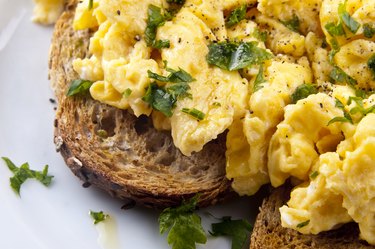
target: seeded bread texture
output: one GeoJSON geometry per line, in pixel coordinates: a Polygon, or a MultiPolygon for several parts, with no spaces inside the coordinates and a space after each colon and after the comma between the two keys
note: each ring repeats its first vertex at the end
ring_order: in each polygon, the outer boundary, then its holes
{"type": "Polygon", "coordinates": [[[92,30],[74,31],[72,27],[74,12],[77,1],[70,1],[65,7],[65,11],[56,24],[50,51],[49,72],[51,82],[58,104],[55,123],[55,144],[73,173],[86,183],[92,184],[107,191],[116,197],[134,200],[138,204],[159,208],[181,204],[182,199],[187,199],[198,193],[201,194],[199,205],[203,206],[212,205],[234,195],[230,187],[230,183],[225,176],[225,134],[207,144],[202,151],[189,157],[184,156],[174,145],[170,133],[155,131],[148,117],[142,116],[138,119],[127,111],[114,108],[93,100],[90,96],[72,97],[67,97],[66,93],[71,81],[79,77],[72,68],[72,61],[76,58],[84,58],[88,56],[89,39],[92,30]]]}
{"type": "Polygon", "coordinates": [[[274,190],[270,196],[264,200],[257,217],[251,239],[250,249],[306,249],[310,248],[333,249],[374,249],[375,246],[369,246],[366,242],[359,239],[359,232],[358,225],[354,223],[345,224],[338,229],[326,232],[323,232],[318,235],[303,235],[294,230],[282,227],[281,225],[279,208],[287,202],[290,196],[290,188],[286,187],[281,187],[274,190]]]}

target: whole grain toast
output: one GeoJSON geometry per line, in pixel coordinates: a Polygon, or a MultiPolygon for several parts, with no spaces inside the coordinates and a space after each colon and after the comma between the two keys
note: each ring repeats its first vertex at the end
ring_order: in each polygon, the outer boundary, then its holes
{"type": "Polygon", "coordinates": [[[160,132],[154,129],[148,117],[142,116],[138,119],[127,111],[114,108],[93,100],[90,96],[67,97],[66,93],[71,81],[79,77],[72,68],[72,61],[76,58],[83,58],[88,56],[89,38],[93,31],[88,30],[78,31],[73,30],[72,23],[77,0],[72,0],[65,7],[65,11],[56,24],[50,51],[49,74],[58,104],[55,123],[55,135],[54,140],[57,148],[61,153],[66,163],[77,177],[86,183],[92,184],[107,191],[114,196],[121,198],[134,200],[139,204],[160,208],[180,204],[182,200],[191,197],[198,193],[202,194],[198,205],[203,206],[210,205],[234,195],[230,187],[230,181],[225,178],[225,135],[221,135],[218,139],[207,144],[202,151],[189,157],[184,156],[174,145],[169,132],[160,132]]]}
{"type": "Polygon", "coordinates": [[[284,186],[274,190],[270,196],[264,200],[256,220],[251,239],[250,249],[305,249],[310,248],[333,249],[374,249],[375,247],[359,239],[359,232],[358,225],[354,223],[345,224],[338,229],[326,232],[323,232],[317,235],[304,235],[294,230],[282,227],[281,225],[279,208],[287,202],[290,196],[290,187],[284,186]]]}

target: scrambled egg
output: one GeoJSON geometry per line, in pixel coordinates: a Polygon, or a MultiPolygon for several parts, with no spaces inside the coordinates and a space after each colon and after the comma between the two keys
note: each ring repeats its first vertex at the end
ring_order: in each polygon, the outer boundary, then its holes
{"type": "Polygon", "coordinates": [[[46,25],[55,23],[62,12],[64,7],[64,0],[34,0],[35,4],[35,7],[34,7],[32,20],[37,23],[46,24],[46,25]]]}
{"type": "Polygon", "coordinates": [[[89,92],[94,99],[121,109],[127,109],[137,116],[146,115],[152,118],[154,126],[160,130],[170,130],[176,147],[187,156],[199,151],[210,141],[227,130],[227,178],[233,180],[232,187],[241,195],[253,195],[263,185],[269,183],[276,187],[291,179],[295,186],[288,203],[280,208],[282,226],[313,234],[336,228],[345,222],[356,221],[359,225],[362,238],[375,246],[375,155],[375,95],[368,96],[375,87],[375,6],[373,0],[303,0],[299,1],[251,0],[185,0],[180,4],[165,0],[134,1],[130,0],[83,0],[78,4],[73,25],[76,30],[90,29],[95,31],[90,41],[90,57],[74,60],[73,67],[81,78],[93,82],[89,92]],[[154,105],[149,99],[154,88],[161,102],[154,105]],[[211,58],[215,45],[221,57],[211,58]],[[241,62],[244,66],[232,70],[233,62],[237,66],[241,62]],[[178,92],[167,90],[180,85],[178,92]],[[254,49],[250,54],[246,54],[246,49],[254,49]]]}

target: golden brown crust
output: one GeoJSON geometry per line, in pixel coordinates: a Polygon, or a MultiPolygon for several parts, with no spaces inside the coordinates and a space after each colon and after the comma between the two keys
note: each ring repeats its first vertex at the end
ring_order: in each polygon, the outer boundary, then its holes
{"type": "Polygon", "coordinates": [[[374,249],[375,247],[368,245],[365,241],[359,240],[359,232],[358,225],[354,223],[350,223],[343,226],[338,229],[326,232],[323,232],[318,235],[303,235],[294,230],[282,227],[281,225],[279,208],[286,203],[290,196],[290,188],[286,187],[281,187],[274,190],[272,194],[264,200],[257,217],[251,239],[250,249],[272,249],[276,248],[281,249],[287,249],[291,248],[298,249],[319,248],[324,249],[374,249]]]}
{"type": "Polygon", "coordinates": [[[225,135],[210,143],[200,152],[188,157],[184,156],[174,146],[170,134],[156,131],[147,117],[137,119],[126,111],[121,110],[96,102],[88,96],[84,97],[66,97],[67,88],[72,80],[79,77],[72,69],[72,62],[74,58],[83,58],[87,56],[90,33],[88,30],[75,32],[72,27],[72,23],[76,1],[72,0],[66,7],[65,11],[56,24],[50,51],[50,78],[58,103],[55,124],[55,143],[73,173],[84,181],[97,186],[109,192],[114,196],[125,199],[133,199],[139,204],[156,207],[163,207],[181,204],[181,200],[192,197],[197,193],[201,193],[200,206],[210,205],[234,195],[230,187],[230,183],[225,176],[225,135]],[[104,138],[98,135],[98,130],[105,130],[109,136],[104,138]]]}

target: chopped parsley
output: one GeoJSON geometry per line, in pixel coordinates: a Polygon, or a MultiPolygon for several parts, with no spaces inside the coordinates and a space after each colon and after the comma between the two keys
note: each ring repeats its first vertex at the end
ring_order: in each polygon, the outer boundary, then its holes
{"type": "Polygon", "coordinates": [[[252,231],[252,227],[248,221],[244,220],[232,220],[231,217],[223,217],[220,223],[214,223],[211,225],[212,229],[211,235],[216,236],[230,236],[232,239],[232,244],[231,248],[234,249],[242,249],[244,246],[248,237],[249,237],[249,233],[252,231]]]}
{"type": "Polygon", "coordinates": [[[151,4],[150,4],[148,8],[148,14],[147,25],[145,31],[145,39],[147,46],[159,49],[164,48],[169,48],[170,46],[170,41],[168,40],[156,40],[156,36],[157,28],[164,25],[167,20],[169,19],[169,15],[162,15],[161,10],[162,9],[156,6],[151,4]]]}
{"type": "Polygon", "coordinates": [[[167,240],[169,245],[171,245],[173,249],[187,249],[185,248],[194,249],[196,244],[197,243],[202,244],[206,244],[207,238],[205,232],[201,224],[201,217],[194,213],[199,198],[198,194],[188,201],[183,201],[182,205],[178,207],[174,208],[168,208],[163,210],[158,219],[159,223],[159,229],[161,234],[168,232],[167,240]]]}
{"type": "Polygon", "coordinates": [[[328,122],[327,126],[328,126],[333,123],[340,122],[344,123],[347,122],[353,124],[353,121],[351,116],[345,109],[345,107],[343,103],[338,99],[336,99],[336,103],[335,106],[343,111],[344,116],[340,117],[335,117],[328,122]]]}
{"type": "Polygon", "coordinates": [[[67,96],[70,97],[75,95],[79,95],[86,94],[89,90],[93,83],[92,81],[80,79],[77,79],[72,81],[67,93],[67,96]]]}
{"type": "Polygon", "coordinates": [[[375,78],[375,54],[371,56],[367,63],[367,65],[372,73],[373,75],[374,80],[375,78]]]}
{"type": "Polygon", "coordinates": [[[319,174],[319,172],[317,171],[315,171],[310,174],[310,179],[314,180],[319,174]]]}
{"type": "Polygon", "coordinates": [[[318,91],[316,87],[314,85],[310,84],[303,84],[299,86],[298,86],[294,92],[291,96],[292,102],[293,104],[297,103],[298,100],[304,99],[308,97],[310,95],[318,93],[318,91]]]}
{"type": "Polygon", "coordinates": [[[166,68],[166,69],[170,74],[167,76],[162,76],[152,72],[149,69],[148,73],[148,77],[159,81],[162,82],[166,82],[179,83],[183,82],[187,83],[195,81],[195,79],[188,73],[184,70],[180,68],[179,69],[178,71],[174,70],[170,68],[166,68]]]}
{"type": "Polygon", "coordinates": [[[308,220],[303,222],[302,222],[298,224],[297,223],[297,228],[302,228],[306,226],[310,223],[310,220],[308,220]]]}
{"type": "Polygon", "coordinates": [[[206,58],[208,63],[216,66],[223,69],[231,71],[237,70],[249,67],[252,65],[260,65],[265,61],[270,59],[274,56],[264,49],[257,47],[257,42],[245,42],[239,43],[226,41],[226,42],[213,43],[208,46],[209,52],[206,58]]]}
{"type": "Polygon", "coordinates": [[[363,25],[363,32],[365,37],[368,38],[372,38],[375,34],[375,29],[374,25],[369,24],[371,23],[367,23],[363,25]]]}
{"type": "Polygon", "coordinates": [[[330,78],[335,81],[341,83],[346,83],[352,86],[356,85],[357,83],[357,81],[347,74],[340,68],[338,66],[334,66],[330,74],[330,78]]]}
{"type": "Polygon", "coordinates": [[[88,6],[88,10],[91,10],[93,7],[93,0],[89,0],[88,6]]]}
{"type": "Polygon", "coordinates": [[[128,88],[123,92],[123,96],[126,98],[127,98],[131,95],[132,91],[130,88],[128,88]]]}
{"type": "Polygon", "coordinates": [[[191,98],[192,97],[190,93],[187,92],[191,89],[188,83],[196,80],[192,76],[181,68],[180,67],[178,71],[168,68],[166,70],[171,73],[167,76],[162,76],[152,72],[149,69],[148,74],[149,78],[157,80],[161,82],[168,82],[172,83],[165,87],[159,86],[155,83],[150,84],[147,90],[145,96],[141,99],[149,104],[152,108],[161,112],[168,117],[172,117],[173,113],[172,111],[175,106],[177,99],[187,97],[191,98]]]}
{"type": "Polygon", "coordinates": [[[144,101],[148,103],[152,108],[161,112],[165,115],[165,116],[170,117],[173,115],[172,110],[177,100],[169,93],[167,91],[164,87],[160,87],[155,83],[151,83],[148,87],[146,91],[145,96],[141,99],[144,101]]]}
{"type": "Polygon", "coordinates": [[[260,65],[259,71],[255,79],[253,87],[253,92],[255,92],[263,88],[263,83],[267,81],[265,80],[263,72],[264,68],[263,70],[263,65],[260,65]]]}
{"type": "Polygon", "coordinates": [[[252,35],[257,39],[263,42],[265,42],[267,39],[267,32],[265,31],[261,31],[257,28],[256,27],[252,35]]]}
{"type": "Polygon", "coordinates": [[[205,114],[202,112],[194,108],[190,109],[188,108],[184,108],[183,107],[182,112],[187,114],[193,117],[198,119],[199,120],[203,120],[205,118],[205,114]]]}
{"type": "Polygon", "coordinates": [[[300,21],[297,15],[294,14],[292,18],[288,20],[282,21],[280,22],[289,29],[295,32],[299,32],[300,26],[300,21]]]}
{"type": "Polygon", "coordinates": [[[91,210],[90,211],[89,213],[91,217],[94,221],[94,223],[95,225],[106,220],[106,219],[110,217],[109,216],[108,214],[104,214],[103,211],[97,212],[95,212],[91,210]]]}
{"type": "Polygon", "coordinates": [[[346,10],[346,6],[347,0],[345,0],[344,3],[340,3],[338,9],[338,13],[340,17],[340,19],[350,31],[350,32],[354,34],[357,32],[361,25],[352,17],[350,15],[346,10]]]}
{"type": "Polygon", "coordinates": [[[51,183],[53,176],[49,175],[48,174],[48,164],[44,167],[43,171],[39,171],[31,170],[28,163],[25,163],[18,167],[8,158],[6,157],[2,157],[2,158],[7,165],[10,171],[13,172],[14,176],[10,178],[10,185],[13,190],[19,195],[20,195],[20,189],[22,184],[28,179],[35,179],[37,180],[45,186],[49,186],[51,183]]]}
{"type": "Polygon", "coordinates": [[[330,35],[334,37],[336,36],[340,36],[345,35],[345,31],[341,22],[339,22],[336,26],[336,24],[332,22],[325,24],[325,28],[330,35]]]}
{"type": "Polygon", "coordinates": [[[330,63],[334,64],[333,63],[333,60],[335,55],[340,51],[340,47],[336,38],[334,36],[330,41],[331,45],[331,49],[332,48],[329,54],[329,59],[330,63]]]}
{"type": "Polygon", "coordinates": [[[226,27],[230,28],[231,27],[235,25],[244,19],[245,19],[247,10],[247,6],[245,5],[243,5],[233,10],[230,14],[226,20],[226,27]]]}

